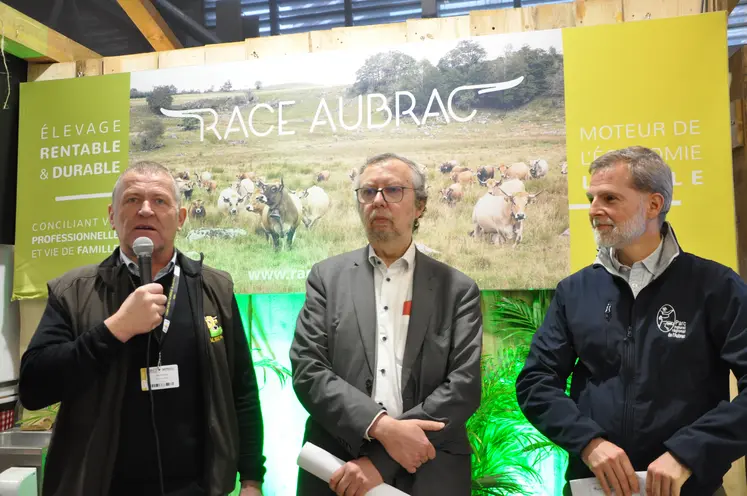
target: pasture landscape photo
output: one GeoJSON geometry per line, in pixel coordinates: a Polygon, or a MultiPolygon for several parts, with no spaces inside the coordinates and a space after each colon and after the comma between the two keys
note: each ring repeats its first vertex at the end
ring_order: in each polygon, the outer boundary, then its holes
{"type": "Polygon", "coordinates": [[[303,292],[306,275],[316,261],[366,245],[354,191],[357,169],[371,156],[390,151],[415,161],[427,177],[428,205],[415,238],[419,250],[470,275],[483,290],[550,288],[569,273],[569,251],[563,69],[560,30],[509,36],[489,36],[450,42],[422,42],[363,51],[325,52],[214,65],[131,73],[130,161],[154,160],[168,167],[177,179],[189,215],[176,245],[189,256],[204,254],[206,264],[231,272],[238,293],[303,292]]]}

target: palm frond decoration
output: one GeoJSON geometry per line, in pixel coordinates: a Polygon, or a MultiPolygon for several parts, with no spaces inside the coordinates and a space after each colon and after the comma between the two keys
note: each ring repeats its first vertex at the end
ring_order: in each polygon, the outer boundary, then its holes
{"type": "Polygon", "coordinates": [[[280,382],[282,388],[284,387],[287,380],[292,375],[290,370],[281,364],[275,359],[264,356],[261,355],[262,349],[256,348],[252,351],[257,351],[260,355],[259,359],[253,361],[255,369],[260,369],[263,377],[261,388],[267,383],[267,375],[268,371],[273,372],[280,382]]]}
{"type": "Polygon", "coordinates": [[[548,290],[539,290],[534,292],[532,301],[528,302],[523,299],[515,297],[499,296],[490,312],[490,317],[497,334],[504,340],[511,340],[515,338],[528,342],[536,331],[542,324],[552,298],[552,292],[548,290]]]}
{"type": "Polygon", "coordinates": [[[504,346],[494,354],[482,357],[482,396],[480,406],[467,423],[468,436],[472,447],[472,494],[476,496],[515,496],[532,494],[529,486],[543,483],[537,468],[545,459],[562,451],[534,428],[525,418],[519,407],[515,392],[515,382],[524,364],[532,337],[543,321],[553,294],[545,290],[535,292],[529,301],[516,297],[501,295],[488,307],[488,313],[493,325],[490,332],[500,338],[504,346]]]}

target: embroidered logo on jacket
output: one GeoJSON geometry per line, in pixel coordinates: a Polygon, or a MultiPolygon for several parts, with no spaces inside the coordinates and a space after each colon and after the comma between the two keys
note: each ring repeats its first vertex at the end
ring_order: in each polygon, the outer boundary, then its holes
{"type": "Polygon", "coordinates": [[[686,336],[686,322],[677,320],[674,308],[668,304],[664,304],[659,310],[656,317],[656,322],[658,329],[662,332],[667,334],[669,338],[684,339],[686,336]]]}
{"type": "Polygon", "coordinates": [[[223,339],[222,333],[223,333],[222,327],[219,324],[217,317],[211,316],[205,316],[205,321],[207,326],[210,333],[211,342],[215,342],[223,339]]]}

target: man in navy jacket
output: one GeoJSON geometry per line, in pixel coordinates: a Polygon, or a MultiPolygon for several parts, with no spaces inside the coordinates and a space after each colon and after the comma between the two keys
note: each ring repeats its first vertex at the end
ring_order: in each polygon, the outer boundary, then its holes
{"type": "MultiPolygon", "coordinates": [[[[729,267],[683,252],[670,225],[664,220],[672,202],[672,171],[654,151],[641,147],[631,147],[606,154],[592,163],[588,195],[590,220],[599,249],[594,263],[560,282],[543,324],[534,336],[526,363],[516,382],[517,397],[523,413],[537,429],[570,454],[566,480],[597,476],[606,494],[629,495],[640,490],[634,471],[646,471],[646,495],[723,496],[722,479],[733,461],[747,454],[747,285],[729,267]],[[735,373],[741,393],[729,402],[729,370],[735,373]],[[572,374],[570,397],[565,393],[567,378],[572,374]]],[[[703,236],[712,226],[703,226],[703,236]]]]}

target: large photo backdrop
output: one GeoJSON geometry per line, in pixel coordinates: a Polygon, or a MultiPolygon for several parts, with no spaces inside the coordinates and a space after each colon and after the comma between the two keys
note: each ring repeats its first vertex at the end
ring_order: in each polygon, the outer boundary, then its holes
{"type": "Polygon", "coordinates": [[[447,42],[417,43],[368,51],[332,52],[228,64],[133,73],[131,79],[130,133],[134,135],[130,160],[154,160],[169,166],[181,179],[191,207],[190,223],[178,242],[183,251],[205,252],[206,262],[231,271],[241,292],[266,293],[303,290],[305,278],[313,262],[366,244],[352,191],[356,169],[371,155],[392,151],[418,162],[429,179],[429,205],[416,240],[423,251],[474,276],[481,288],[523,288],[552,286],[568,272],[567,187],[560,165],[565,159],[561,34],[559,30],[508,36],[495,36],[447,42]],[[517,247],[514,238],[499,246],[493,238],[470,236],[474,205],[500,177],[501,168],[522,181],[527,192],[540,195],[526,208],[523,237],[517,247]],[[289,240],[295,215],[291,207],[279,214],[286,226],[280,230],[257,197],[279,186],[302,210],[291,244],[289,240]],[[277,230],[278,243],[265,234],[277,230]]]}
{"type": "Polygon", "coordinates": [[[166,165],[177,179],[189,216],[176,241],[181,250],[233,275],[238,293],[303,292],[306,275],[316,261],[365,245],[353,190],[357,169],[369,156],[395,151],[416,161],[428,178],[429,205],[415,239],[420,250],[473,276],[481,289],[553,288],[560,279],[593,260],[594,248],[587,211],[588,164],[603,151],[640,143],[658,150],[676,173],[672,221],[685,248],[733,267],[736,263],[724,15],[716,13],[653,22],[512,34],[308,54],[22,85],[15,299],[45,296],[46,281],[73,267],[99,261],[117,243],[105,217],[115,177],[131,162],[150,159],[166,165]],[[715,213],[724,226],[705,238],[697,221],[715,213]],[[700,32],[704,41],[697,41],[685,32],[700,32]]]}

